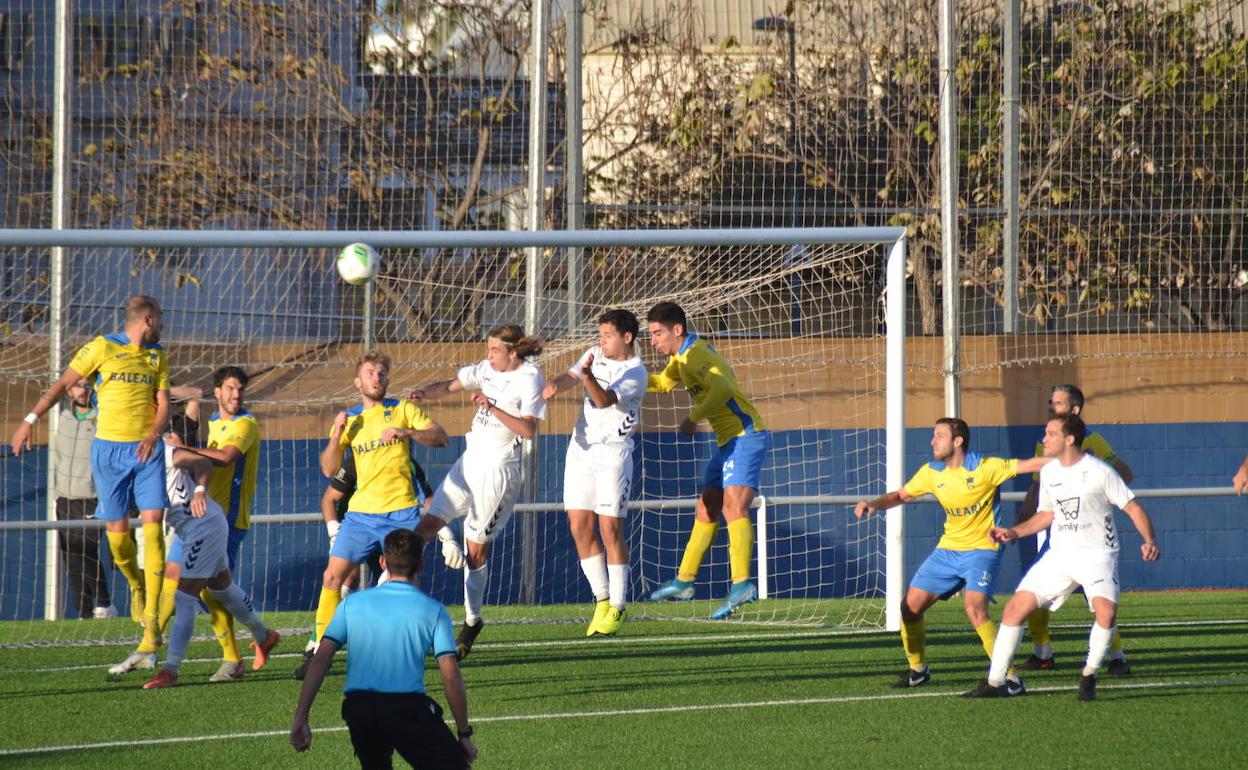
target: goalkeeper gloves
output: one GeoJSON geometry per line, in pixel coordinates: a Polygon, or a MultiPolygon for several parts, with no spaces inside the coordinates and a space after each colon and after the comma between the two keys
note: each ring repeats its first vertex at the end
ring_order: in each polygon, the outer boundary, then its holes
{"type": "Polygon", "coordinates": [[[449,527],[443,527],[438,533],[438,538],[441,542],[442,556],[447,566],[452,569],[462,569],[465,563],[465,558],[462,550],[455,538],[453,533],[449,527]]]}
{"type": "Polygon", "coordinates": [[[339,521],[326,521],[326,529],[328,534],[331,551],[332,549],[341,525],[339,521]]]}

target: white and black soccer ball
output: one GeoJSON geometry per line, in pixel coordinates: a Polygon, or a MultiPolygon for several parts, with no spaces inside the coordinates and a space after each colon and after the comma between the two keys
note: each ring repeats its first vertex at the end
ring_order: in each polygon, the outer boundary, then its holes
{"type": "Polygon", "coordinates": [[[336,260],[336,267],[342,279],[347,283],[353,285],[363,285],[377,276],[380,260],[380,255],[372,246],[362,243],[353,243],[343,248],[338,254],[336,260]]]}

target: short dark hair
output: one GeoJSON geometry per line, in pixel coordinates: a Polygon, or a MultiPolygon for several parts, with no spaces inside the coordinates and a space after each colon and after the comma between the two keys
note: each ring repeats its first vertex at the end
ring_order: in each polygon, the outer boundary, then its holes
{"type": "Polygon", "coordinates": [[[656,322],[671,327],[680,324],[687,332],[689,328],[685,312],[678,304],[668,301],[663,301],[652,306],[647,315],[647,323],[656,322]]]}
{"type": "Polygon", "coordinates": [[[639,333],[639,321],[634,313],[628,310],[619,308],[605,310],[598,318],[598,324],[611,324],[621,335],[631,333],[634,341],[639,333]]]}
{"type": "Polygon", "coordinates": [[[1076,408],[1080,410],[1084,407],[1085,401],[1085,397],[1081,389],[1074,385],[1070,384],[1056,384],[1052,388],[1050,393],[1063,392],[1068,395],[1071,405],[1072,410],[1076,408]]]}
{"type": "Polygon", "coordinates": [[[1059,422],[1059,426],[1064,436],[1071,436],[1075,438],[1075,446],[1081,448],[1086,435],[1086,425],[1082,418],[1072,412],[1070,412],[1053,417],[1051,421],[1059,422]]]}
{"type": "Polygon", "coordinates": [[[238,380],[240,384],[245,388],[249,383],[249,375],[243,370],[236,366],[223,366],[213,372],[212,379],[214,389],[219,388],[223,385],[226,379],[232,378],[238,380]]]}
{"type": "Polygon", "coordinates": [[[392,576],[403,578],[410,578],[420,571],[422,564],[421,555],[425,545],[423,537],[418,534],[413,530],[399,529],[390,532],[385,538],[383,544],[383,553],[386,563],[386,567],[392,576]]]}
{"type": "Polygon", "coordinates": [[[956,439],[960,437],[963,439],[962,449],[969,452],[970,444],[970,429],[968,424],[962,419],[953,417],[942,417],[936,421],[936,425],[947,425],[950,429],[952,438],[956,439]]]}

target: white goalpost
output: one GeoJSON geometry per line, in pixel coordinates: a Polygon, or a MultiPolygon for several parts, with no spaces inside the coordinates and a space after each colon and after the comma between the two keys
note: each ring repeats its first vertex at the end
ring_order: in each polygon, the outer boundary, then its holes
{"type": "MultiPolygon", "coordinates": [[[[548,378],[559,375],[597,338],[597,315],[608,307],[626,307],[643,320],[638,350],[650,371],[663,365],[646,341],[644,314],[658,300],[673,300],[685,307],[692,328],[722,353],[774,436],[756,505],[756,574],[761,598],[734,615],[736,621],[897,629],[904,581],[902,508],[863,522],[853,519],[853,503],[904,483],[906,248],[904,228],[805,228],[736,230],[598,230],[525,232],[0,230],[0,250],[34,280],[4,287],[10,309],[24,302],[31,322],[5,325],[0,348],[0,385],[5,391],[4,424],[9,431],[54,375],[55,345],[63,356],[97,334],[115,331],[126,295],[150,293],[166,307],[164,343],[176,383],[205,387],[217,366],[240,365],[253,376],[247,404],[262,425],[265,447],[251,533],[243,548],[239,578],[265,612],[294,611],[311,620],[327,543],[316,504],[324,487],[314,458],[334,413],[355,400],[350,369],[368,338],[393,356],[391,396],[484,358],[484,337],[490,326],[523,320],[527,303],[535,303],[545,349],[536,362],[548,378]],[[351,288],[337,279],[332,256],[350,242],[370,243],[382,253],[384,267],[372,286],[351,288]],[[542,254],[541,280],[528,282],[523,249],[542,254]],[[56,326],[42,309],[56,301],[64,309],[56,326]],[[66,250],[63,263],[49,258],[52,246],[66,250]],[[63,286],[61,297],[49,297],[47,286],[63,286]]],[[[707,554],[694,602],[646,603],[650,590],[676,573],[713,434],[686,439],[675,430],[691,404],[686,393],[647,396],[636,453],[638,471],[627,524],[632,562],[630,618],[705,619],[728,585],[725,535],[707,554]]],[[[590,603],[561,508],[563,451],[580,399],[552,399],[528,469],[532,490],[492,552],[487,605],[523,605],[531,619],[577,618],[590,603]]],[[[14,640],[46,638],[34,620],[62,618],[64,568],[54,544],[43,548],[41,534],[80,525],[56,523],[47,484],[49,457],[44,451],[26,460],[8,457],[0,491],[9,502],[0,530],[0,621],[29,621],[14,640]]],[[[421,581],[431,594],[451,605],[461,604],[460,577],[431,557],[421,581]]],[[[429,405],[431,416],[458,438],[471,419],[468,402],[450,398],[429,405]]],[[[425,451],[420,458],[435,486],[458,455],[453,448],[425,451]]],[[[89,634],[103,640],[128,632],[124,612],[89,634]]],[[[124,583],[113,577],[115,599],[125,601],[124,583]]]]}

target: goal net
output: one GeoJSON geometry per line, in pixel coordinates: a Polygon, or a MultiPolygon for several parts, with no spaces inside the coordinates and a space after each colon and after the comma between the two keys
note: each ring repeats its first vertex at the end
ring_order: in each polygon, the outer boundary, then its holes
{"type": "MultiPolygon", "coordinates": [[[[574,249],[535,233],[543,268],[536,324],[546,348],[536,362],[549,379],[565,371],[597,338],[597,315],[606,307],[625,307],[642,317],[654,302],[669,298],[686,308],[692,328],[721,351],[772,432],[772,447],[762,473],[754,570],[766,597],[734,616],[745,621],[878,626],[885,622],[885,519],[854,520],[851,501],[878,493],[885,487],[885,263],[902,259],[897,230],[828,230],[803,231],[804,243],[758,243],[761,231],[586,232],[574,249]],[[569,260],[579,260],[581,281],[569,292],[569,260]]],[[[129,293],[150,293],[165,307],[164,338],[175,384],[203,388],[201,437],[212,410],[211,371],[223,365],[239,365],[252,376],[246,399],[265,435],[253,522],[236,575],[265,612],[290,611],[309,626],[328,545],[318,506],[325,485],[316,460],[334,413],[358,400],[351,377],[370,315],[376,345],[393,357],[391,396],[428,381],[452,377],[456,368],[485,358],[484,336],[496,323],[525,323],[527,257],[515,233],[409,234],[403,246],[382,248],[383,270],[372,290],[342,284],[332,266],[336,248],[299,246],[267,248],[281,233],[248,234],[263,245],[248,249],[210,246],[216,234],[181,234],[183,241],[200,237],[207,248],[73,248],[65,262],[66,303],[60,327],[68,353],[94,335],[121,328],[120,309],[129,293]]],[[[637,473],[627,528],[632,559],[631,617],[704,619],[729,586],[724,532],[704,562],[694,602],[649,604],[648,592],[676,574],[714,434],[684,437],[675,430],[692,402],[682,390],[646,397],[636,455],[637,473]]],[[[561,509],[564,451],[581,399],[565,395],[551,401],[534,450],[519,511],[493,547],[486,605],[524,605],[507,618],[580,619],[593,604],[561,509]]],[[[81,559],[61,560],[37,522],[47,518],[47,425],[40,425],[37,452],[5,458],[0,618],[27,622],[10,635],[33,641],[53,632],[35,619],[79,615],[67,570],[82,569],[81,559]]],[[[30,277],[8,283],[0,374],[6,394],[4,422],[10,432],[49,381],[49,252],[43,248],[4,251],[9,274],[30,277]]],[[[421,462],[436,486],[461,452],[473,409],[468,399],[454,396],[427,405],[452,436],[450,448],[420,450],[421,462]]],[[[427,554],[423,586],[448,605],[462,605],[462,576],[447,569],[432,546],[427,554]]],[[[104,545],[105,573],[121,618],[128,615],[125,583],[110,569],[104,545]]],[[[128,632],[129,619],[97,623],[101,639],[128,632]]],[[[663,365],[642,333],[637,349],[651,372],[663,365]]],[[[306,241],[336,242],[352,234],[299,233],[306,241]]],[[[125,243],[125,233],[107,233],[100,243],[125,243]]],[[[375,240],[403,241],[401,235],[373,233],[375,240]]]]}

